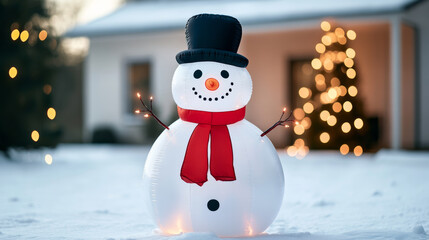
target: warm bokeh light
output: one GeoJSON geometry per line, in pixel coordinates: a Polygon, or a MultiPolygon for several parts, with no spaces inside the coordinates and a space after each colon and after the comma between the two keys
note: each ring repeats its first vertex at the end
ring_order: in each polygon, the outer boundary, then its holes
{"type": "Polygon", "coordinates": [[[39,39],[42,41],[44,41],[47,37],[48,34],[47,31],[43,30],[39,33],[39,39]]]}
{"type": "Polygon", "coordinates": [[[11,67],[9,70],[9,75],[11,79],[12,77],[12,79],[16,77],[18,72],[17,73],[17,69],[15,67],[11,67]]]}
{"type": "Polygon", "coordinates": [[[322,21],[320,25],[321,29],[324,31],[329,31],[331,28],[331,26],[329,22],[327,21],[322,21]]]}
{"type": "Polygon", "coordinates": [[[338,41],[341,45],[345,45],[347,43],[347,39],[343,36],[339,36],[341,37],[338,37],[338,41]]]}
{"type": "Polygon", "coordinates": [[[45,157],[45,163],[49,165],[51,165],[53,160],[53,158],[50,154],[46,154],[45,157]]]}
{"type": "Polygon", "coordinates": [[[294,146],[289,146],[287,149],[287,154],[291,157],[292,157],[296,156],[297,152],[297,148],[294,146]]]}
{"type": "Polygon", "coordinates": [[[299,108],[297,108],[293,111],[293,115],[296,120],[302,120],[305,116],[305,111],[304,113],[303,109],[299,108]]]}
{"type": "Polygon", "coordinates": [[[32,130],[31,137],[34,142],[37,142],[38,141],[40,136],[38,131],[34,130],[33,132],[32,130]]]}
{"type": "Polygon", "coordinates": [[[356,87],[355,86],[351,86],[348,88],[348,92],[351,97],[355,97],[357,95],[358,91],[356,87]]]}
{"type": "Polygon", "coordinates": [[[333,61],[329,59],[325,59],[323,63],[323,68],[324,66],[325,70],[329,71],[333,70],[334,66],[333,62],[331,62],[333,61]]]}
{"type": "Polygon", "coordinates": [[[312,67],[316,70],[320,69],[322,67],[322,63],[321,63],[320,59],[316,58],[314,58],[311,63],[312,67]]]}
{"type": "Polygon", "coordinates": [[[332,51],[327,51],[326,53],[321,56],[321,58],[328,59],[332,60],[333,62],[336,58],[336,52],[332,51]]]}
{"type": "Polygon", "coordinates": [[[303,109],[305,113],[310,114],[313,112],[314,108],[313,104],[309,102],[308,102],[303,105],[303,109]]]}
{"type": "Polygon", "coordinates": [[[354,155],[358,157],[362,155],[363,151],[363,148],[362,147],[358,145],[358,147],[357,145],[354,149],[354,155]]]}
{"type": "Polygon", "coordinates": [[[361,129],[363,127],[364,123],[362,119],[360,118],[356,118],[354,121],[354,125],[356,129],[361,129]]]}
{"type": "Polygon", "coordinates": [[[345,86],[341,85],[339,88],[340,90],[340,96],[345,96],[347,94],[347,90],[345,86]]]}
{"type": "Polygon", "coordinates": [[[322,82],[318,82],[316,83],[316,87],[318,91],[324,91],[326,89],[326,85],[324,81],[322,82]]]}
{"type": "Polygon", "coordinates": [[[21,32],[20,37],[21,41],[24,42],[28,40],[29,36],[29,34],[27,30],[25,30],[21,32]]]}
{"type": "Polygon", "coordinates": [[[328,36],[331,40],[331,44],[337,42],[337,36],[334,34],[336,33],[330,32],[326,34],[328,35],[328,36]]]}
{"type": "Polygon", "coordinates": [[[13,41],[17,40],[19,38],[20,34],[19,30],[18,29],[14,29],[11,33],[11,37],[13,41]]]}
{"type": "Polygon", "coordinates": [[[352,110],[353,106],[351,102],[349,101],[347,101],[343,103],[343,107],[344,111],[349,112],[352,110]]]}
{"type": "Polygon", "coordinates": [[[335,32],[335,33],[338,37],[343,36],[344,36],[345,33],[343,29],[339,27],[337,27],[334,32],[335,32]]]}
{"type": "Polygon", "coordinates": [[[344,61],[345,66],[349,68],[353,67],[354,63],[353,59],[349,58],[346,58],[344,61]]]}
{"type": "Polygon", "coordinates": [[[327,92],[322,92],[320,95],[320,100],[322,104],[326,104],[330,103],[333,99],[330,98],[327,92]]]}
{"type": "Polygon", "coordinates": [[[332,106],[333,111],[337,113],[341,111],[342,110],[342,106],[341,103],[337,102],[335,102],[332,106]]]}
{"type": "Polygon", "coordinates": [[[316,86],[317,90],[322,91],[324,91],[326,89],[325,78],[322,74],[318,74],[315,76],[316,86]]]}
{"type": "Polygon", "coordinates": [[[340,85],[340,81],[337,77],[333,77],[331,80],[331,86],[335,87],[340,85]]]}
{"type": "Polygon", "coordinates": [[[55,109],[51,107],[51,109],[50,107],[47,111],[47,115],[50,120],[53,120],[56,116],[56,111],[55,109]]]}
{"type": "Polygon", "coordinates": [[[326,35],[325,35],[321,38],[321,42],[325,45],[328,46],[332,44],[332,40],[330,36],[326,35]]]}
{"type": "Polygon", "coordinates": [[[305,87],[301,87],[299,90],[299,92],[298,92],[300,97],[306,99],[304,98],[308,98],[310,95],[310,91],[309,89],[305,87]]]}
{"type": "Polygon", "coordinates": [[[335,99],[337,96],[337,92],[334,88],[330,88],[328,92],[328,96],[332,99],[335,99]]]}
{"type": "Polygon", "coordinates": [[[342,93],[342,89],[339,87],[333,87],[337,93],[337,96],[340,96],[342,93]]]}
{"type": "Polygon", "coordinates": [[[346,53],[341,51],[339,53],[338,51],[336,58],[337,56],[338,61],[343,62],[347,57],[346,53]]]}
{"type": "Polygon", "coordinates": [[[141,95],[138,91],[136,94],[139,99],[141,96],[141,95]]]}
{"type": "Polygon", "coordinates": [[[330,138],[330,135],[326,132],[322,132],[324,133],[321,133],[320,137],[320,141],[323,143],[325,143],[329,142],[330,138]]]}
{"type": "Polygon", "coordinates": [[[52,91],[52,86],[48,84],[45,84],[43,88],[43,92],[47,95],[49,95],[52,91]]]}
{"type": "Polygon", "coordinates": [[[306,118],[302,119],[301,124],[306,130],[310,128],[312,123],[310,118],[308,117],[304,117],[306,118]]]}
{"type": "Polygon", "coordinates": [[[295,140],[294,145],[298,147],[301,147],[305,145],[305,143],[303,139],[299,138],[295,140]]]}
{"type": "Polygon", "coordinates": [[[351,128],[351,127],[350,123],[346,122],[342,124],[341,128],[344,133],[346,133],[350,132],[351,128]]]}
{"type": "Polygon", "coordinates": [[[357,35],[356,36],[356,32],[352,30],[348,30],[347,33],[347,37],[351,40],[355,40],[357,35]]]}
{"type": "Polygon", "coordinates": [[[316,44],[315,48],[318,53],[324,53],[326,50],[326,48],[324,44],[320,43],[319,43],[317,44],[316,44]]]}
{"type": "Polygon", "coordinates": [[[346,72],[348,78],[353,79],[356,77],[356,72],[353,68],[349,68],[346,72]]]}
{"type": "Polygon", "coordinates": [[[324,83],[325,82],[325,78],[324,75],[319,73],[319,74],[316,75],[315,78],[316,83],[320,83],[323,82],[324,83]]]}
{"type": "Polygon", "coordinates": [[[330,115],[327,119],[327,123],[329,126],[333,126],[337,123],[337,119],[334,115],[330,115]]]}
{"type": "Polygon", "coordinates": [[[323,110],[320,114],[320,116],[321,120],[326,121],[327,121],[327,120],[330,115],[330,114],[327,110],[323,110]]]}
{"type": "Polygon", "coordinates": [[[345,155],[349,153],[349,146],[347,144],[343,144],[340,148],[340,153],[343,155],[345,155]]]}
{"type": "Polygon", "coordinates": [[[305,131],[304,127],[300,124],[299,125],[295,125],[294,128],[294,130],[295,134],[300,135],[302,135],[305,131]]]}
{"type": "Polygon", "coordinates": [[[345,53],[347,54],[345,55],[349,58],[354,58],[356,56],[356,52],[351,48],[348,48],[345,53]]]}

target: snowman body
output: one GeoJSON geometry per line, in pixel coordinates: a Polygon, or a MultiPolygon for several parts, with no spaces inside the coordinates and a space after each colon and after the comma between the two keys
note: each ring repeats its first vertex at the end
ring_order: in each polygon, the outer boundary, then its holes
{"type": "MultiPolygon", "coordinates": [[[[177,234],[183,232],[211,232],[222,237],[252,236],[261,233],[272,223],[278,212],[283,199],[284,179],[282,167],[276,151],[269,139],[265,136],[261,138],[262,131],[245,119],[227,125],[232,147],[233,163],[236,179],[232,181],[217,181],[211,176],[210,167],[207,173],[207,181],[201,186],[183,181],[180,176],[182,166],[190,138],[198,124],[179,119],[160,135],[151,148],[146,161],[144,172],[144,186],[146,193],[146,202],[153,219],[163,233],[170,234],[177,234]]],[[[205,61],[179,65],[173,77],[172,87],[173,97],[179,108],[209,112],[222,112],[233,111],[245,107],[250,99],[252,88],[252,84],[250,76],[246,69],[217,62],[205,61]]],[[[210,164],[210,147],[208,147],[208,164],[210,164]]],[[[211,137],[207,144],[210,146],[211,137]]]]}

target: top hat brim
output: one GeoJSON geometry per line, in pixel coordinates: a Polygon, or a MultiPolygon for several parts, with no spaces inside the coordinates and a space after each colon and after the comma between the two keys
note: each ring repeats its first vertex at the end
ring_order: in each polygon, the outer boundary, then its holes
{"type": "Polygon", "coordinates": [[[198,62],[203,61],[212,61],[231,65],[244,68],[248,65],[248,59],[241,55],[233,52],[220,50],[216,49],[207,49],[201,48],[203,49],[193,49],[187,50],[180,52],[176,55],[176,59],[179,64],[188,63],[198,62]]]}

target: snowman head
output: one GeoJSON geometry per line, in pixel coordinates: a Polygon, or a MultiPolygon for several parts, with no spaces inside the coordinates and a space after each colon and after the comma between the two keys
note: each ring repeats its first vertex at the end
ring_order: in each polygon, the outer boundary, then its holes
{"type": "Polygon", "coordinates": [[[248,65],[248,60],[237,52],[241,40],[242,32],[241,25],[238,20],[230,16],[210,14],[200,14],[190,18],[186,25],[185,31],[188,49],[177,54],[176,59],[179,65],[174,75],[172,85],[173,98],[178,106],[185,109],[217,112],[237,110],[245,106],[250,99],[252,88],[251,78],[245,67],[248,65]]]}
{"type": "Polygon", "coordinates": [[[202,62],[198,62],[182,64],[176,69],[173,79],[172,86],[173,97],[177,105],[182,108],[187,109],[204,111],[219,112],[236,110],[242,108],[249,102],[252,91],[252,83],[250,75],[246,69],[222,63],[207,61],[202,62]]]}

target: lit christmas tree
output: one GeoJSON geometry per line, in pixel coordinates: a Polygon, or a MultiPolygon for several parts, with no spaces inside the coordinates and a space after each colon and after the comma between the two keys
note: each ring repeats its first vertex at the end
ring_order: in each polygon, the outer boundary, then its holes
{"type": "Polygon", "coordinates": [[[339,149],[342,154],[347,154],[352,151],[356,156],[360,156],[367,145],[368,141],[366,133],[367,129],[367,122],[364,114],[362,101],[358,97],[357,79],[356,65],[354,59],[356,55],[356,51],[348,46],[348,42],[356,38],[356,33],[352,30],[346,31],[340,27],[334,28],[328,21],[323,21],[320,26],[324,32],[320,42],[314,47],[320,56],[312,60],[311,65],[316,71],[314,81],[314,85],[310,88],[301,88],[298,94],[302,97],[311,96],[311,100],[304,104],[302,109],[308,116],[310,124],[304,120],[302,125],[311,124],[311,127],[305,133],[312,137],[308,137],[308,144],[311,149],[339,149]]]}
{"type": "MultiPolygon", "coordinates": [[[[49,22],[50,14],[45,7],[45,2],[41,0],[25,0],[21,1],[0,1],[0,67],[2,79],[0,85],[0,96],[1,104],[0,117],[1,121],[0,132],[0,151],[5,151],[10,147],[29,147],[52,146],[56,144],[60,133],[59,127],[55,123],[56,111],[53,107],[51,98],[52,86],[52,78],[58,65],[58,52],[57,47],[60,39],[49,34],[51,28],[49,22]]],[[[48,164],[52,160],[48,155],[46,161],[48,164]]]]}

